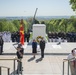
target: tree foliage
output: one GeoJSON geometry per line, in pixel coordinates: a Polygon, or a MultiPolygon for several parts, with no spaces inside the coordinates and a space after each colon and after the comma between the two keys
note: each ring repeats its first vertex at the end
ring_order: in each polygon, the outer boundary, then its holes
{"type": "Polygon", "coordinates": [[[73,5],[71,6],[74,12],[75,10],[76,12],[76,0],[70,0],[70,5],[73,5]]]}
{"type": "Polygon", "coordinates": [[[45,31],[50,32],[48,31],[55,32],[66,32],[64,33],[69,32],[76,32],[76,18],[72,18],[74,17],[67,19],[53,19],[49,21],[46,21],[46,28],[47,30],[45,31]]]}
{"type": "MultiPolygon", "coordinates": [[[[19,31],[20,25],[20,21],[18,20],[10,20],[0,19],[0,32],[3,31],[7,31],[14,32],[19,31]]],[[[24,21],[24,30],[27,31],[27,23],[28,22],[24,21]]]]}
{"type": "MultiPolygon", "coordinates": [[[[71,32],[76,32],[76,18],[72,16],[73,17],[71,17],[68,19],[63,19],[65,18],[59,19],[53,19],[41,21],[40,22],[36,20],[37,25],[39,23],[47,25],[46,26],[46,32],[50,32],[48,31],[55,32],[66,32],[64,33],[71,32]]],[[[19,31],[20,25],[20,20],[10,20],[0,19],[0,31],[11,31],[9,32],[19,31]]],[[[27,20],[23,20],[24,24],[24,30],[27,32],[31,25],[32,21],[33,20],[29,19],[27,20]]]]}

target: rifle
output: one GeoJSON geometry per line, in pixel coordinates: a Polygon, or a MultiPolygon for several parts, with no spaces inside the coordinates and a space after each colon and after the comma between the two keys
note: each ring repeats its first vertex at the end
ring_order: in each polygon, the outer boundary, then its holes
{"type": "Polygon", "coordinates": [[[18,49],[14,46],[19,44],[20,43],[16,42],[18,43],[13,44],[13,45],[16,50],[18,49]]]}

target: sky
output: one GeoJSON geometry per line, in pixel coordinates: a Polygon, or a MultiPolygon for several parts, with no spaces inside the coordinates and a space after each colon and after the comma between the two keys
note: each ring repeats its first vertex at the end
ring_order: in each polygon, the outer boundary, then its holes
{"type": "Polygon", "coordinates": [[[70,6],[69,0],[0,0],[0,16],[34,16],[36,8],[38,8],[36,15],[37,16],[71,16],[76,15],[74,11],[71,9],[71,4],[70,6]]]}

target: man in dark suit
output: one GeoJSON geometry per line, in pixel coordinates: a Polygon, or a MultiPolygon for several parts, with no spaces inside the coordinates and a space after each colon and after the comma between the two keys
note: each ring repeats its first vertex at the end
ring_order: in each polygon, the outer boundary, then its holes
{"type": "Polygon", "coordinates": [[[42,38],[40,42],[40,46],[41,52],[41,58],[44,58],[44,54],[45,44],[45,40],[42,38]]]}

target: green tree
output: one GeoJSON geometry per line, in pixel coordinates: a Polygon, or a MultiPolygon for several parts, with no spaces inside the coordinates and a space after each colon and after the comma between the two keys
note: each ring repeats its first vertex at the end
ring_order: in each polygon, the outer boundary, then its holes
{"type": "Polygon", "coordinates": [[[17,29],[18,31],[20,27],[20,20],[13,20],[12,23],[14,24],[17,29]]]}
{"type": "Polygon", "coordinates": [[[74,12],[75,10],[76,12],[76,0],[70,0],[70,5],[73,5],[71,6],[74,12]]]}
{"type": "Polygon", "coordinates": [[[11,32],[15,31],[15,32],[19,30],[17,28],[10,20],[8,24],[9,28],[10,33],[11,32]]]}
{"type": "Polygon", "coordinates": [[[25,19],[24,22],[24,31],[28,32],[27,31],[27,30],[29,26],[28,27],[28,23],[25,19]]]}
{"type": "Polygon", "coordinates": [[[0,30],[1,32],[4,31],[4,28],[6,24],[7,20],[5,19],[0,19],[0,30]]]}
{"type": "Polygon", "coordinates": [[[34,24],[39,24],[39,22],[36,18],[34,21],[34,24]]]}
{"type": "Polygon", "coordinates": [[[2,32],[2,25],[3,25],[1,21],[0,22],[0,32],[2,32]]]}
{"type": "Polygon", "coordinates": [[[45,22],[43,21],[41,21],[41,24],[45,24],[45,22]]]}

